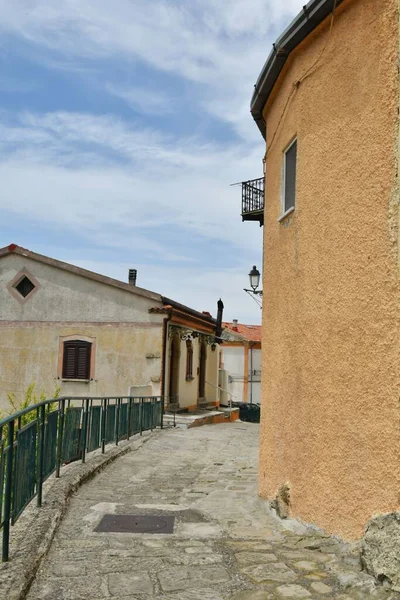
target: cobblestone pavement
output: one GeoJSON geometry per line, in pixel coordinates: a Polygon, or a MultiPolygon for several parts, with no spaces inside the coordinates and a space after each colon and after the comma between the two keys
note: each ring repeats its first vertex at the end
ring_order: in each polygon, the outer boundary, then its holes
{"type": "Polygon", "coordinates": [[[392,600],[400,596],[375,585],[371,577],[361,573],[357,554],[343,555],[343,546],[332,539],[293,522],[280,522],[269,509],[267,503],[257,497],[257,463],[258,425],[238,422],[184,430],[178,429],[156,432],[142,448],[121,458],[77,492],[54,540],[50,551],[28,595],[29,600],[142,600],[156,598],[168,600],[220,600],[319,599],[362,600],[370,598],[392,600]],[[174,534],[98,533],[94,531],[104,514],[175,515],[174,534]]]}

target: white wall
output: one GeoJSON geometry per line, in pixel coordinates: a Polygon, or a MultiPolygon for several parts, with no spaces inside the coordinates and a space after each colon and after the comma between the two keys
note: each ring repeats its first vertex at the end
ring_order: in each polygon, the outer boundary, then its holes
{"type": "Polygon", "coordinates": [[[249,367],[248,398],[248,402],[260,403],[261,397],[261,349],[253,349],[249,348],[249,367]]]}
{"type": "Polygon", "coordinates": [[[229,373],[228,384],[228,390],[232,395],[232,402],[243,402],[244,384],[244,359],[245,355],[243,346],[228,346],[222,345],[223,357],[223,368],[229,373]]]}
{"type": "Polygon", "coordinates": [[[26,388],[35,382],[39,395],[42,390],[51,395],[56,385],[61,385],[61,395],[119,396],[128,394],[132,386],[146,386],[157,396],[160,391],[163,316],[149,313],[150,308],[162,305],[156,298],[141,297],[127,290],[118,289],[16,254],[0,258],[0,408],[8,408],[7,393],[13,393],[22,399],[26,388]],[[60,342],[66,336],[79,338],[84,336],[90,338],[95,366],[94,376],[88,382],[60,380],[60,342]],[[41,288],[22,304],[11,294],[7,286],[16,274],[24,268],[38,281],[41,288]]]}
{"type": "Polygon", "coordinates": [[[73,321],[86,322],[159,322],[161,317],[148,313],[149,308],[162,304],[155,293],[154,299],[139,296],[124,290],[91,280],[68,271],[44,264],[17,254],[11,254],[0,259],[0,320],[19,321],[61,321],[69,322],[73,321]],[[15,299],[7,288],[8,283],[23,269],[28,270],[31,275],[37,279],[40,287],[32,296],[22,304],[15,299]]]}

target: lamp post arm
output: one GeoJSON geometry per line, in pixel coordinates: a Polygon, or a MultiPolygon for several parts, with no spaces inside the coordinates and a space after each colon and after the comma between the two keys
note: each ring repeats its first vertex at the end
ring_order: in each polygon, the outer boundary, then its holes
{"type": "Polygon", "coordinates": [[[255,291],[244,288],[244,290],[257,304],[260,308],[261,310],[262,308],[262,291],[255,291]]]}

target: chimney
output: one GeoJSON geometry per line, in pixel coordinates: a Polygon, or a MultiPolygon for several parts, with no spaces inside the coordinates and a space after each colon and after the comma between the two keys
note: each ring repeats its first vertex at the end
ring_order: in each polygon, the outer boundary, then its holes
{"type": "Polygon", "coordinates": [[[129,284],[133,286],[136,286],[137,272],[137,270],[135,269],[129,269],[129,284]]]}
{"type": "Polygon", "coordinates": [[[223,315],[224,305],[221,299],[220,299],[217,304],[217,316],[216,333],[216,337],[219,339],[222,333],[222,323],[223,315]]]}
{"type": "Polygon", "coordinates": [[[233,321],[232,326],[233,324],[232,330],[234,331],[238,331],[238,321],[237,319],[233,319],[233,321]]]}

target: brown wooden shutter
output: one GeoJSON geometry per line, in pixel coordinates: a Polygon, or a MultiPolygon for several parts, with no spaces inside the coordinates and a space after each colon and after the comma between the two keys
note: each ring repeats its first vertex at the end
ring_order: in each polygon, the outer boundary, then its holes
{"type": "Polygon", "coordinates": [[[63,368],[63,379],[90,379],[91,343],[77,340],[75,341],[69,341],[64,343],[63,368]]]}

